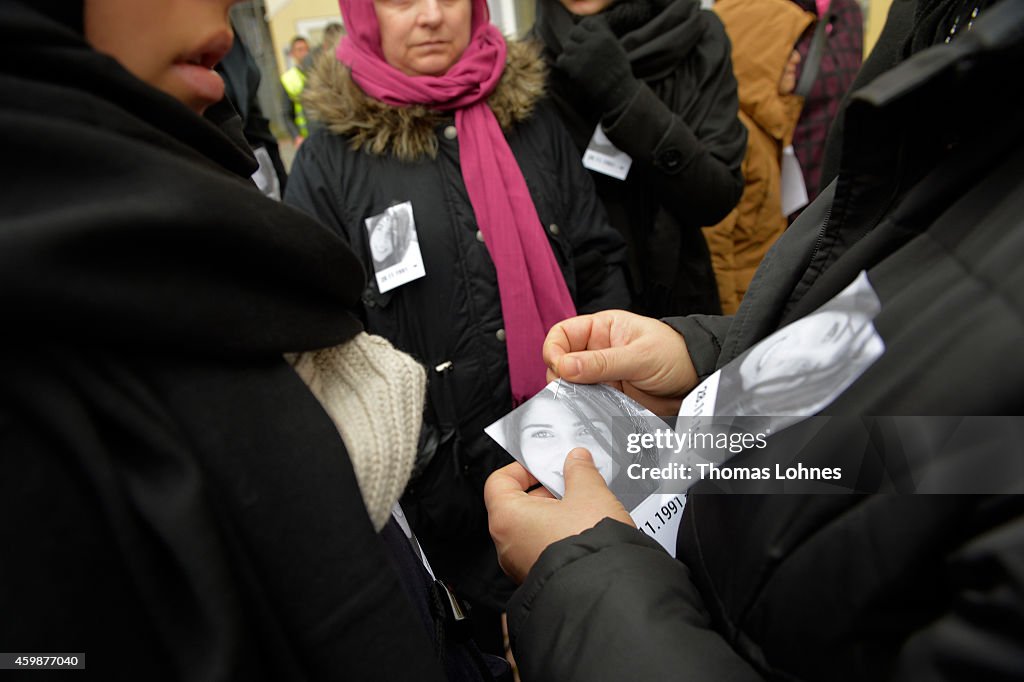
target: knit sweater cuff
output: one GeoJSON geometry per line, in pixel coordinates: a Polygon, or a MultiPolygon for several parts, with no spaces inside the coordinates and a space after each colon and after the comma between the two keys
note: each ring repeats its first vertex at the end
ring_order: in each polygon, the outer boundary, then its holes
{"type": "Polygon", "coordinates": [[[416,453],[424,406],[425,370],[410,357],[397,350],[384,338],[361,333],[343,345],[304,353],[287,358],[335,424],[347,448],[369,515],[377,531],[382,528],[408,482],[416,453]]]}

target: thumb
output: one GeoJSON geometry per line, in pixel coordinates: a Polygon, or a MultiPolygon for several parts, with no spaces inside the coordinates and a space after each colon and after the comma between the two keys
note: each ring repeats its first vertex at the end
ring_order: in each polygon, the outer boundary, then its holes
{"type": "Polygon", "coordinates": [[[586,497],[609,492],[606,482],[594,464],[591,454],[585,448],[575,448],[569,452],[565,462],[563,472],[565,483],[565,492],[564,499],[586,497]]]}
{"type": "Polygon", "coordinates": [[[564,354],[558,363],[559,376],[575,383],[599,383],[635,379],[639,358],[634,350],[623,347],[596,350],[564,354]]]}

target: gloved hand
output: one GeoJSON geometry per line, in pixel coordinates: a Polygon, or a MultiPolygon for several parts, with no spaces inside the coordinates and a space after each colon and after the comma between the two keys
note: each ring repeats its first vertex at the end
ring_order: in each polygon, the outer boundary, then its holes
{"type": "Polygon", "coordinates": [[[631,98],[640,84],[634,77],[626,53],[604,19],[599,16],[589,16],[580,21],[572,30],[563,43],[562,51],[554,66],[575,82],[603,113],[616,108],[623,102],[631,98]]]}

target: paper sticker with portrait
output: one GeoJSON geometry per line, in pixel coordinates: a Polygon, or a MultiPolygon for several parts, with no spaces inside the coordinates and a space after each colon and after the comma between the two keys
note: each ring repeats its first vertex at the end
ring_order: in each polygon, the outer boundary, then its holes
{"type": "Polygon", "coordinates": [[[667,429],[665,422],[619,391],[604,385],[581,385],[555,380],[532,398],[501,419],[487,427],[485,431],[540,481],[558,499],[565,493],[563,469],[566,456],[574,447],[582,447],[591,452],[595,465],[610,487],[628,509],[633,508],[658,488],[653,481],[634,481],[626,474],[630,463],[639,463],[646,467],[657,467],[665,454],[655,447],[633,447],[634,454],[627,453],[626,443],[629,434],[653,433],[657,429],[667,429]]]}
{"type": "Polygon", "coordinates": [[[365,219],[371,262],[379,292],[384,293],[407,283],[425,276],[425,269],[418,243],[418,237],[411,202],[404,202],[390,207],[382,213],[365,219]]]}
{"type": "Polygon", "coordinates": [[[736,417],[771,416],[773,432],[822,411],[876,362],[885,350],[885,344],[872,323],[882,307],[864,271],[858,278],[839,294],[814,312],[776,331],[728,364],[691,392],[683,402],[679,415],[689,417],[710,415],[736,417]]]}

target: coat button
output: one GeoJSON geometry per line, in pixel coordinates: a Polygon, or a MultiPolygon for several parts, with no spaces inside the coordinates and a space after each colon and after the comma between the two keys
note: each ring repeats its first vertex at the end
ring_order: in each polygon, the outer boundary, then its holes
{"type": "Polygon", "coordinates": [[[505,342],[506,338],[506,333],[504,329],[499,329],[495,334],[497,340],[501,342],[505,342]]]}
{"type": "Polygon", "coordinates": [[[555,236],[559,235],[560,231],[559,225],[552,223],[553,224],[549,225],[548,229],[551,234],[555,236]]]}
{"type": "Polygon", "coordinates": [[[677,170],[682,165],[682,154],[677,150],[673,149],[665,152],[660,155],[659,160],[665,168],[671,171],[677,170]]]}
{"type": "Polygon", "coordinates": [[[484,242],[484,236],[482,232],[483,231],[477,230],[475,235],[478,242],[484,242]]]}
{"type": "Polygon", "coordinates": [[[444,128],[443,133],[445,137],[449,140],[454,140],[457,136],[457,128],[453,125],[449,125],[444,128]]]}

